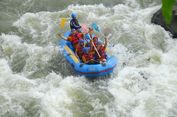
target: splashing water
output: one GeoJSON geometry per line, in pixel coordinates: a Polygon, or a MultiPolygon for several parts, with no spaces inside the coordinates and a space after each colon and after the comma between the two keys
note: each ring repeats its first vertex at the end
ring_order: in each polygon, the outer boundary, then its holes
{"type": "Polygon", "coordinates": [[[101,5],[99,2],[94,0],[88,1],[82,0],[73,1],[69,0],[57,1],[53,0],[49,2],[49,0],[40,1],[30,0],[23,2],[20,0],[9,1],[1,0],[0,7],[7,6],[6,10],[2,10],[0,14],[5,14],[1,19],[6,18],[12,20],[1,20],[0,23],[1,28],[0,43],[0,116],[5,117],[94,117],[175,117],[177,114],[177,58],[177,42],[170,37],[170,34],[161,27],[150,23],[153,13],[159,9],[160,1],[142,0],[127,0],[123,1],[111,0],[108,4],[107,0],[103,1],[101,5]],[[103,79],[90,80],[80,76],[75,75],[72,69],[65,60],[60,52],[61,48],[57,46],[58,39],[55,35],[59,32],[66,32],[69,28],[68,22],[62,30],[59,26],[59,19],[64,18],[68,18],[72,11],[77,12],[80,23],[89,25],[95,22],[100,25],[100,29],[111,28],[112,37],[109,40],[109,48],[108,52],[116,56],[119,60],[119,64],[113,74],[103,79]],[[80,3],[77,5],[73,5],[67,6],[72,3],[80,3]],[[48,3],[48,7],[45,7],[43,3],[48,3]],[[61,7],[57,8],[56,2],[61,7]],[[81,5],[85,3],[89,5],[81,5]],[[20,3],[19,7],[16,6],[20,3]]]}

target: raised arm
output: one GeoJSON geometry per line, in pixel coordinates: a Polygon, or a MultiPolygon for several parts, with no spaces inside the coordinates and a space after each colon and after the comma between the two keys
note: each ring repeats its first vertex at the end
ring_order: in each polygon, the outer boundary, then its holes
{"type": "Polygon", "coordinates": [[[109,38],[105,37],[104,47],[106,50],[107,47],[108,39],[109,38]]]}

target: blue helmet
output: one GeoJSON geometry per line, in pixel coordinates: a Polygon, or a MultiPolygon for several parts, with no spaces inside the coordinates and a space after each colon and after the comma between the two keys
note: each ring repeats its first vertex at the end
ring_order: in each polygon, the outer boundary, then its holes
{"type": "Polygon", "coordinates": [[[71,16],[72,18],[76,18],[77,17],[77,13],[73,12],[72,12],[71,16]]]}

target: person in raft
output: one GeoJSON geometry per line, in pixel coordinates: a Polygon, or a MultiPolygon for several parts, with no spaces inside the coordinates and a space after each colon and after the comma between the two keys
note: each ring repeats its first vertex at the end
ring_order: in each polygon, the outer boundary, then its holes
{"type": "Polygon", "coordinates": [[[94,52],[89,49],[91,48],[88,47],[87,47],[83,48],[83,50],[82,61],[86,64],[94,64],[95,62],[94,56],[94,52]]]}
{"type": "Polygon", "coordinates": [[[68,41],[71,42],[72,46],[75,48],[78,43],[78,38],[77,37],[78,33],[79,32],[74,29],[72,29],[71,33],[67,38],[63,36],[59,33],[58,35],[59,37],[68,41]]]}
{"type": "Polygon", "coordinates": [[[107,56],[106,51],[108,40],[108,38],[107,37],[103,38],[105,39],[104,44],[100,44],[100,43],[96,46],[99,54],[100,56],[100,58],[96,52],[95,54],[95,60],[100,62],[101,63],[106,62],[107,56]]]}
{"type": "Polygon", "coordinates": [[[75,50],[75,54],[78,56],[81,61],[82,59],[82,55],[85,53],[83,52],[84,46],[84,40],[82,39],[77,42],[79,42],[76,47],[75,50]]]}
{"type": "Polygon", "coordinates": [[[85,38],[88,40],[91,40],[93,37],[93,28],[89,27],[88,29],[88,33],[85,34],[85,38]]]}
{"type": "Polygon", "coordinates": [[[91,41],[93,42],[89,42],[95,45],[96,47],[102,43],[100,42],[99,41],[97,36],[94,36],[92,40],[91,41]]]}
{"type": "Polygon", "coordinates": [[[86,33],[84,37],[86,37],[83,39],[85,39],[87,43],[86,42],[86,47],[90,47],[90,39],[91,41],[94,36],[93,32],[93,28],[89,27],[88,29],[88,33],[86,33]]]}
{"type": "Polygon", "coordinates": [[[71,18],[70,22],[70,26],[71,30],[74,29],[80,32],[81,27],[77,19],[77,13],[73,12],[71,15],[72,20],[71,18]]]}

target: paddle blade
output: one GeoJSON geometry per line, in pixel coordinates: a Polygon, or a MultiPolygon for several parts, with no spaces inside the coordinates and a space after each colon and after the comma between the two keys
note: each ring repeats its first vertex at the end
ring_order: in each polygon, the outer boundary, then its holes
{"type": "Polygon", "coordinates": [[[63,28],[64,28],[65,25],[67,21],[67,18],[62,18],[60,22],[60,27],[63,28]]]}
{"type": "Polygon", "coordinates": [[[88,29],[86,24],[82,24],[81,27],[82,27],[82,31],[84,34],[88,33],[88,29]]]}
{"type": "Polygon", "coordinates": [[[100,32],[100,28],[96,23],[92,23],[91,27],[95,30],[95,31],[100,32]]]}

